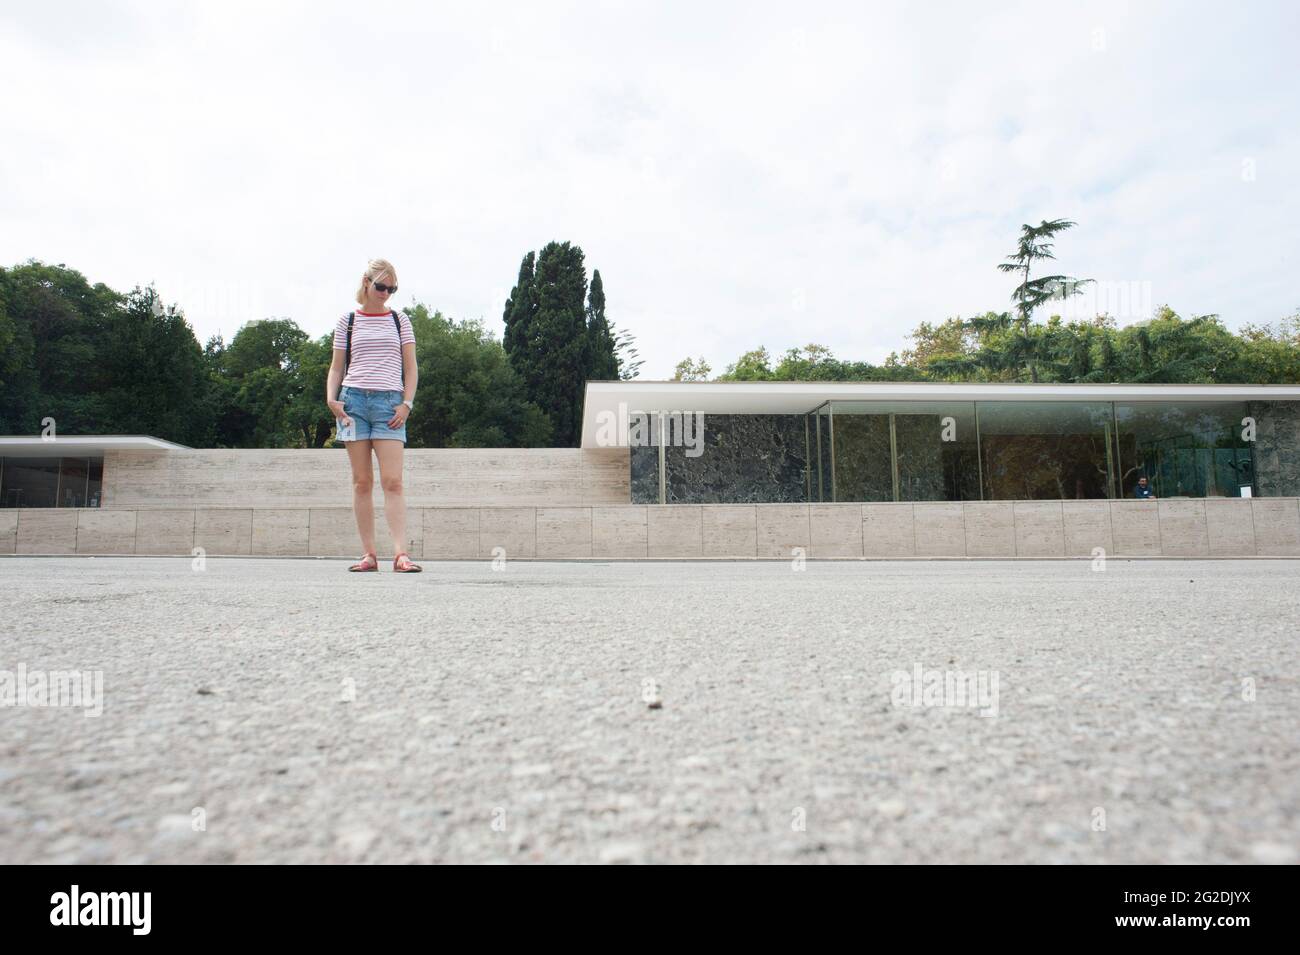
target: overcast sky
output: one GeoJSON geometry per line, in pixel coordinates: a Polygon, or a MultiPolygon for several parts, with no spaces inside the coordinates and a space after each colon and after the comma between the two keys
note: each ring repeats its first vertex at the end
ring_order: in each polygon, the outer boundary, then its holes
{"type": "Polygon", "coordinates": [[[638,336],[645,378],[669,378],[683,356],[707,357],[717,373],[747,349],[826,344],[841,358],[882,361],[920,321],[1006,308],[1013,281],[996,270],[1024,223],[1062,216],[1080,223],[1057,242],[1060,271],[1099,280],[1097,300],[1071,304],[1073,313],[1107,310],[1128,324],[1166,302],[1184,315],[1220,313],[1229,326],[1276,321],[1300,307],[1295,285],[1300,159],[1300,5],[1292,3],[993,4],[701,4],[422,4],[3,2],[0,23],[0,265],[33,258],[67,265],[121,290],[150,282],[183,309],[201,341],[260,317],[289,317],[317,336],[348,308],[366,259],[383,255],[399,268],[399,305],[418,300],[460,319],[482,317],[499,337],[501,308],[524,253],[554,239],[576,242],[605,281],[610,319],[638,336]]]}

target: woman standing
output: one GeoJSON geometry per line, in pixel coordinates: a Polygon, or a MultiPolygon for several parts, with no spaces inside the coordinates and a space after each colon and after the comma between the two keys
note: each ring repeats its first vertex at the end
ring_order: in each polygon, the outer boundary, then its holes
{"type": "Polygon", "coordinates": [[[326,402],[339,424],[338,438],[346,444],[352,475],[354,513],[364,552],[360,561],[348,568],[356,573],[378,571],[374,524],[372,450],[379,462],[385,514],[394,545],[393,572],[412,573],[421,571],[406,552],[406,514],[402,480],[406,420],[411,412],[418,381],[414,334],[406,315],[389,309],[387,302],[398,289],[395,268],[385,259],[373,259],[363,275],[355,297],[361,308],[340,318],[335,329],[332,361],[327,380],[326,402]]]}

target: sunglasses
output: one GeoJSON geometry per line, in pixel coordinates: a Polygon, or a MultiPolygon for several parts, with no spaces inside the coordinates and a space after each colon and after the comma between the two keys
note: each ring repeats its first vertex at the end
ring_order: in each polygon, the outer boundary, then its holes
{"type": "Polygon", "coordinates": [[[383,293],[395,293],[399,290],[397,285],[389,286],[383,283],[372,280],[372,284],[376,291],[383,293]]]}

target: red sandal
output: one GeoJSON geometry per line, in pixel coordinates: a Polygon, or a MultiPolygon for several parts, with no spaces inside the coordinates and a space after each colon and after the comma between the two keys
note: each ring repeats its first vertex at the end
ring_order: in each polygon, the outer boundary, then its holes
{"type": "Polygon", "coordinates": [[[422,568],[412,562],[408,554],[403,552],[396,555],[393,562],[393,571],[396,573],[417,573],[422,572],[422,568]]]}
{"type": "Polygon", "coordinates": [[[347,569],[351,572],[377,572],[378,568],[377,555],[372,553],[366,553],[358,563],[352,565],[347,569]]]}

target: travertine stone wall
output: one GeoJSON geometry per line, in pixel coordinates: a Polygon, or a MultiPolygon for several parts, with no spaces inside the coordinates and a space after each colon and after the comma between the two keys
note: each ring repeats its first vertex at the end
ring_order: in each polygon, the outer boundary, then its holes
{"type": "MultiPolygon", "coordinates": [[[[231,507],[295,509],[305,505],[351,507],[352,495],[349,463],[343,449],[288,449],[280,450],[193,450],[158,452],[110,452],[105,456],[103,505],[118,508],[231,507]]],[[[628,447],[602,449],[407,449],[404,458],[404,492],[409,505],[420,506],[498,504],[543,505],[627,504],[630,499],[628,447]]],[[[376,500],[381,499],[378,465],[374,466],[376,500]]]]}
{"type": "MultiPolygon", "coordinates": [[[[1142,501],[937,502],[858,504],[597,505],[411,507],[408,551],[426,559],[479,560],[493,557],[558,559],[757,558],[789,560],[801,553],[810,558],[986,557],[991,558],[1093,557],[1099,549],[1112,557],[1300,557],[1300,498],[1217,499],[1142,501]]],[[[24,509],[0,511],[0,554],[189,555],[196,547],[211,555],[356,557],[361,549],[349,507],[24,509]]],[[[387,535],[381,508],[375,524],[380,542],[387,535]]]]}

